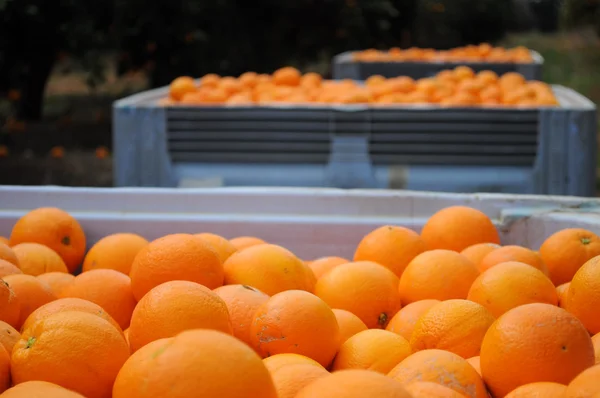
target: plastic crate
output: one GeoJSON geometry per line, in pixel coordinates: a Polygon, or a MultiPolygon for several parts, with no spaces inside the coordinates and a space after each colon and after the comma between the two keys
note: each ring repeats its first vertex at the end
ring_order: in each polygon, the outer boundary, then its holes
{"type": "Polygon", "coordinates": [[[370,76],[379,75],[389,78],[400,76],[408,76],[415,79],[430,77],[436,75],[439,71],[450,69],[460,65],[465,65],[470,67],[477,72],[484,70],[490,70],[495,72],[500,75],[509,72],[517,72],[521,74],[528,80],[542,80],[542,69],[544,61],[543,57],[535,51],[530,51],[534,62],[528,63],[497,63],[475,62],[395,62],[391,61],[373,62],[362,62],[354,60],[353,56],[354,52],[345,52],[334,57],[333,62],[333,79],[342,79],[365,80],[370,76]]]}
{"type": "Polygon", "coordinates": [[[365,234],[382,225],[402,225],[418,231],[433,213],[447,206],[464,205],[476,208],[486,213],[498,227],[503,244],[520,244],[535,249],[552,233],[565,228],[586,228],[600,235],[600,200],[572,197],[486,194],[457,194],[399,191],[286,188],[228,188],[194,189],[18,187],[0,186],[0,235],[8,236],[15,222],[29,210],[44,206],[56,206],[70,212],[82,225],[90,246],[104,236],[119,232],[134,232],[151,240],[170,233],[188,233],[211,232],[230,238],[245,235],[257,236],[269,242],[287,247],[303,259],[313,259],[321,256],[332,255],[352,257],[357,244],[365,234]]]}
{"type": "Polygon", "coordinates": [[[157,106],[157,101],[167,95],[167,89],[157,89],[117,101],[114,106],[113,135],[115,162],[115,185],[120,186],[291,186],[357,188],[382,188],[463,192],[507,192],[593,196],[595,191],[596,151],[596,112],[594,104],[572,90],[558,86],[553,88],[561,106],[554,108],[527,109],[493,108],[441,108],[437,106],[391,107],[345,106],[209,107],[157,106]]]}

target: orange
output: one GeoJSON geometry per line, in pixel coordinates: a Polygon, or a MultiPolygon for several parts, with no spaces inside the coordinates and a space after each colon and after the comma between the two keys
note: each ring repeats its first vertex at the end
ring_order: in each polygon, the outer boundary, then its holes
{"type": "Polygon", "coordinates": [[[566,299],[570,285],[570,282],[562,284],[556,287],[556,291],[558,296],[558,304],[561,308],[565,308],[566,303],[566,299]]]}
{"type": "Polygon", "coordinates": [[[7,390],[11,385],[10,362],[10,355],[4,347],[3,345],[0,345],[0,394],[7,390]]]}
{"type": "Polygon", "coordinates": [[[280,368],[270,373],[277,392],[277,398],[295,398],[299,391],[317,379],[327,376],[329,373],[323,368],[308,364],[298,364],[294,365],[291,365],[280,368]]]}
{"type": "Polygon", "coordinates": [[[493,251],[501,247],[500,245],[493,243],[480,243],[468,247],[459,253],[464,256],[477,266],[480,264],[484,257],[493,251]]]}
{"type": "Polygon", "coordinates": [[[400,383],[376,372],[365,370],[346,370],[333,373],[327,376],[318,379],[301,390],[295,398],[362,398],[366,397],[405,398],[411,398],[411,396],[403,387],[400,383]]]}
{"type": "Polygon", "coordinates": [[[566,385],[550,382],[538,382],[521,386],[509,393],[505,398],[563,398],[564,394],[567,389],[566,385]]]}
{"type": "Polygon", "coordinates": [[[7,245],[9,244],[9,239],[3,236],[0,236],[0,243],[7,245]]]}
{"type": "Polygon", "coordinates": [[[380,85],[386,82],[386,78],[384,76],[378,75],[373,75],[366,79],[365,84],[368,87],[372,87],[380,85]]]}
{"type": "Polygon", "coordinates": [[[238,81],[244,86],[248,88],[251,88],[255,86],[258,82],[258,73],[249,71],[242,74],[238,77],[238,81]]]}
{"type": "Polygon", "coordinates": [[[315,294],[325,301],[330,307],[349,311],[360,318],[368,328],[385,328],[390,320],[401,308],[400,297],[398,290],[398,279],[395,274],[383,266],[372,262],[354,262],[338,266],[319,279],[315,287],[315,294]]]}
{"type": "Polygon", "coordinates": [[[169,87],[169,94],[172,99],[176,101],[180,101],[184,96],[185,94],[190,93],[197,91],[196,83],[195,83],[193,78],[187,76],[183,76],[177,78],[173,80],[169,87]]]}
{"type": "Polygon", "coordinates": [[[120,332],[107,321],[92,314],[76,311],[68,311],[54,314],[37,322],[30,328],[24,331],[12,353],[11,368],[13,383],[17,384],[33,380],[48,381],[80,393],[89,398],[110,397],[112,386],[119,370],[129,356],[129,347],[120,332]]]}
{"type": "Polygon", "coordinates": [[[112,269],[123,273],[129,275],[134,258],[149,242],[139,235],[131,233],[119,233],[107,236],[101,239],[92,246],[84,258],[82,270],[84,272],[96,269],[112,269]]]}
{"type": "Polygon", "coordinates": [[[322,77],[322,76],[317,73],[311,72],[304,74],[301,78],[300,84],[304,87],[309,88],[319,87],[322,83],[323,78],[322,77]]]}
{"type": "Polygon", "coordinates": [[[16,343],[20,338],[20,333],[14,328],[6,322],[0,321],[0,346],[4,347],[9,355],[12,353],[13,348],[16,343]]]}
{"type": "Polygon", "coordinates": [[[566,398],[581,398],[596,397],[596,394],[600,394],[600,365],[596,365],[583,371],[572,380],[568,386],[563,397],[566,398]]]}
{"type": "Polygon", "coordinates": [[[481,375],[480,356],[476,356],[474,357],[468,358],[467,361],[477,372],[480,376],[481,375]]]}
{"type": "Polygon", "coordinates": [[[592,337],[592,342],[594,347],[595,355],[595,362],[596,364],[600,364],[600,332],[592,337]]]}
{"type": "Polygon", "coordinates": [[[351,337],[341,346],[333,363],[332,367],[332,371],[348,369],[362,369],[375,371],[386,375],[390,370],[407,357],[412,354],[412,349],[408,341],[403,337],[388,331],[375,329],[371,329],[359,333],[351,337]]]}
{"type": "Polygon", "coordinates": [[[22,274],[23,273],[17,266],[12,263],[5,260],[0,259],[0,278],[10,275],[18,274],[22,274]]]}
{"type": "Polygon", "coordinates": [[[407,340],[410,341],[415,325],[422,315],[426,313],[430,309],[441,301],[432,299],[430,300],[423,300],[414,302],[402,308],[392,319],[386,328],[386,330],[396,333],[403,337],[407,340]]]}
{"type": "Polygon", "coordinates": [[[316,361],[303,355],[291,353],[284,353],[282,354],[277,354],[263,359],[263,363],[270,373],[272,373],[283,367],[301,364],[306,364],[325,369],[316,361]]]}
{"type": "Polygon", "coordinates": [[[110,269],[98,269],[86,272],[77,276],[62,292],[62,297],[69,298],[80,298],[97,304],[103,308],[119,325],[122,329],[126,329],[129,325],[132,313],[136,305],[136,301],[133,295],[130,278],[121,272],[110,269]]]}
{"type": "Polygon", "coordinates": [[[245,343],[251,345],[250,330],[254,315],[258,308],[268,300],[269,296],[252,287],[244,285],[226,285],[213,290],[226,304],[232,324],[233,331],[233,335],[245,343]]]}
{"type": "Polygon", "coordinates": [[[600,333],[600,318],[597,310],[600,303],[600,255],[588,261],[578,270],[570,284],[565,301],[565,309],[575,315],[584,325],[591,334],[600,333]]]}
{"type": "Polygon", "coordinates": [[[417,233],[407,228],[394,226],[383,226],[369,233],[362,239],[357,248],[354,257],[354,261],[372,261],[380,264],[388,268],[399,277],[412,259],[426,250],[426,246],[424,242],[417,233]]]}
{"type": "Polygon", "coordinates": [[[254,287],[270,296],[283,291],[296,289],[312,292],[314,288],[315,278],[309,267],[288,250],[280,246],[268,244],[261,244],[249,247],[234,254],[228,258],[224,265],[225,275],[225,284],[242,284],[254,287]]]}
{"type": "Polygon", "coordinates": [[[21,243],[12,247],[19,261],[19,267],[24,274],[36,276],[49,272],[59,272],[68,273],[67,267],[61,257],[53,250],[43,245],[35,243],[21,243]]]}
{"type": "Polygon", "coordinates": [[[534,251],[520,246],[511,245],[509,246],[504,246],[491,252],[482,259],[479,265],[480,272],[484,272],[489,269],[498,264],[508,262],[519,262],[527,264],[541,271],[546,275],[548,275],[548,270],[540,255],[534,251]]]}
{"type": "Polygon", "coordinates": [[[483,83],[487,85],[492,84],[497,82],[499,77],[498,76],[495,72],[489,70],[485,70],[478,73],[477,74],[476,79],[483,83]]]}
{"type": "Polygon", "coordinates": [[[511,309],[521,305],[533,303],[545,303],[558,306],[558,297],[556,289],[548,277],[539,270],[527,264],[518,262],[507,262],[496,265],[483,273],[472,283],[467,299],[478,303],[487,309],[494,317],[498,317],[511,309]]]}
{"type": "Polygon", "coordinates": [[[400,279],[399,291],[404,305],[417,301],[428,299],[446,300],[451,299],[465,299],[472,283],[480,275],[474,264],[458,253],[447,250],[432,250],[421,254],[411,261],[400,279]]]}
{"type": "Polygon", "coordinates": [[[4,320],[18,330],[30,314],[38,308],[58,298],[53,294],[48,285],[42,282],[35,277],[30,275],[18,274],[6,276],[3,280],[10,286],[20,303],[20,314],[17,323],[13,324],[9,321],[4,320]]]}
{"type": "Polygon", "coordinates": [[[218,330],[229,334],[233,333],[230,317],[225,302],[214,292],[202,285],[187,281],[171,281],[158,286],[153,289],[140,300],[134,310],[131,319],[129,338],[132,352],[155,340],[168,337],[172,337],[185,330],[202,328],[218,330]]]}
{"type": "Polygon", "coordinates": [[[273,73],[272,78],[273,82],[277,85],[290,86],[299,86],[301,79],[301,75],[299,71],[295,68],[287,66],[279,69],[273,73]]]}
{"type": "Polygon", "coordinates": [[[342,344],[346,341],[351,337],[359,333],[368,329],[366,325],[355,315],[348,311],[339,309],[333,309],[334,314],[336,318],[340,331],[340,343],[342,344]]]}
{"type": "Polygon", "coordinates": [[[552,280],[555,285],[559,285],[570,281],[581,266],[589,260],[596,256],[600,255],[600,237],[592,232],[584,229],[573,228],[559,231],[547,238],[540,248],[540,254],[547,266],[552,280]]]}
{"type": "Polygon", "coordinates": [[[10,238],[10,245],[14,246],[20,243],[25,243],[29,242],[42,244],[53,250],[60,255],[70,272],[74,272],[81,263],[85,254],[86,246],[86,239],[83,231],[80,225],[71,215],[64,211],[56,208],[39,208],[29,212],[19,219],[13,227],[10,238]]]}
{"type": "Polygon", "coordinates": [[[431,382],[445,386],[468,397],[475,398],[487,398],[487,392],[484,384],[481,378],[473,367],[464,359],[457,355],[447,351],[431,349],[414,353],[392,369],[388,376],[400,382],[404,385],[409,385],[415,382],[431,382]]]}
{"type": "Polygon", "coordinates": [[[500,77],[499,82],[501,86],[504,90],[509,90],[517,88],[525,84],[525,80],[523,76],[518,73],[514,72],[506,73],[500,77]]]}
{"type": "Polygon", "coordinates": [[[237,251],[236,247],[226,239],[218,235],[209,233],[203,233],[194,235],[199,238],[200,238],[212,246],[212,247],[217,253],[222,263],[224,263],[231,255],[237,251]]]}
{"type": "Polygon", "coordinates": [[[51,272],[39,275],[37,278],[48,285],[55,296],[60,297],[63,290],[75,279],[74,275],[62,272],[51,272]]]}
{"type": "Polygon", "coordinates": [[[29,381],[17,385],[4,392],[2,396],[4,398],[85,398],[84,396],[55,384],[42,381],[29,381]]]}
{"type": "Polygon", "coordinates": [[[217,87],[221,79],[222,78],[218,75],[213,73],[211,73],[204,75],[200,80],[200,86],[203,87],[217,87]]]}
{"type": "Polygon", "coordinates": [[[251,328],[251,341],[254,348],[263,358],[271,355],[285,353],[297,353],[313,359],[325,367],[331,363],[340,345],[340,334],[335,315],[325,302],[308,292],[296,290],[291,290],[275,294],[256,311],[251,328]]]}
{"type": "Polygon", "coordinates": [[[442,385],[431,382],[415,382],[405,386],[406,391],[410,393],[413,398],[463,398],[466,396],[459,393],[449,388],[442,385]]]}
{"type": "Polygon", "coordinates": [[[456,77],[460,80],[469,79],[471,79],[475,77],[475,72],[470,67],[466,66],[459,66],[454,69],[454,73],[456,77]]]}
{"type": "Polygon", "coordinates": [[[534,303],[525,305],[512,309],[499,318],[490,328],[483,341],[481,352],[481,368],[484,379],[493,396],[504,396],[521,385],[543,381],[567,384],[582,371],[594,364],[594,351],[591,339],[585,328],[577,318],[560,308],[547,304],[534,303]]]}
{"type": "Polygon", "coordinates": [[[151,289],[163,283],[175,280],[184,280],[199,283],[211,289],[223,285],[224,274],[222,265],[218,255],[207,242],[188,234],[175,234],[165,236],[153,241],[139,251],[133,262],[130,273],[132,290],[135,297],[138,301],[151,289]]]}
{"type": "Polygon", "coordinates": [[[350,261],[346,259],[341,257],[323,257],[309,263],[308,265],[311,269],[315,276],[317,280],[326,273],[339,265],[344,264],[350,261]]]}
{"type": "Polygon", "coordinates": [[[421,232],[421,236],[430,249],[443,249],[452,250],[460,252],[468,247],[478,243],[500,243],[498,232],[489,217],[481,211],[473,208],[461,206],[452,206],[441,210],[431,216],[425,224],[421,232]]]}
{"type": "Polygon", "coordinates": [[[77,311],[89,313],[97,316],[107,321],[122,334],[122,330],[117,322],[100,306],[89,301],[77,298],[63,298],[51,302],[40,307],[31,314],[23,325],[22,328],[23,331],[33,326],[40,321],[45,319],[57,313],[71,311],[77,311]]]}
{"type": "Polygon", "coordinates": [[[482,341],[487,330],[495,320],[494,316],[481,305],[467,300],[448,300],[432,306],[417,322],[410,340],[410,344],[415,351],[430,349],[440,349],[455,353],[466,359],[475,356],[479,355],[482,341]]]}
{"type": "Polygon", "coordinates": [[[0,321],[3,321],[16,328],[20,326],[21,303],[11,286],[4,280],[0,278],[0,321]]]}
{"type": "Polygon", "coordinates": [[[12,249],[6,244],[2,242],[0,242],[0,260],[3,260],[13,264],[14,265],[18,266],[18,259],[16,255],[12,249]]]}
{"type": "Polygon", "coordinates": [[[193,330],[182,333],[171,339],[166,339],[159,344],[149,345],[134,353],[121,369],[115,382],[112,398],[143,398],[158,397],[169,398],[198,396],[202,397],[247,398],[245,397],[277,398],[277,394],[269,373],[257,354],[250,348],[232,336],[214,330],[193,330]]]}

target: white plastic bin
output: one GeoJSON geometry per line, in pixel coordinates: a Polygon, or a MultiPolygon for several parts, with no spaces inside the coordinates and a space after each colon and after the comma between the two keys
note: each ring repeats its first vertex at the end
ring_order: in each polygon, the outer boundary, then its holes
{"type": "Polygon", "coordinates": [[[418,231],[433,212],[452,205],[465,205],[479,209],[492,218],[498,226],[503,244],[518,244],[537,249],[546,238],[558,230],[571,227],[581,227],[600,234],[600,200],[576,197],[486,194],[455,194],[400,191],[319,189],[295,188],[211,188],[205,189],[12,187],[0,187],[0,235],[8,236],[16,220],[29,210],[45,206],[56,206],[69,212],[82,224],[90,245],[106,235],[119,232],[135,232],[151,240],[169,233],[188,233],[211,232],[230,238],[245,235],[252,235],[286,247],[304,259],[313,259],[321,256],[334,255],[352,257],[355,247],[364,235],[377,227],[388,224],[406,226],[418,231]]]}

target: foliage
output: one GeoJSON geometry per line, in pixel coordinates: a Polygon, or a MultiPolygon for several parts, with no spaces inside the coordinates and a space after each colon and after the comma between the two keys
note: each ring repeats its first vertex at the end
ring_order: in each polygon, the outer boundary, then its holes
{"type": "Polygon", "coordinates": [[[575,28],[587,25],[591,25],[595,27],[597,33],[600,34],[600,0],[564,0],[561,17],[563,26],[567,28],[575,28]]]}

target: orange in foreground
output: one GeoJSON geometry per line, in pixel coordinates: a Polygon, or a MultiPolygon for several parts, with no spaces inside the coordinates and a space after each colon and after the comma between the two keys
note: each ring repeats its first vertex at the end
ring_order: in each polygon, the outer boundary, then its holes
{"type": "Polygon", "coordinates": [[[337,309],[332,310],[336,318],[340,331],[340,343],[342,344],[351,337],[363,331],[368,330],[367,326],[357,316],[350,312],[345,310],[337,309]]]}
{"type": "Polygon", "coordinates": [[[28,381],[15,386],[6,391],[2,396],[4,398],[86,398],[82,395],[52,383],[41,381],[28,381]]]}
{"type": "Polygon", "coordinates": [[[6,281],[0,278],[0,321],[4,321],[13,327],[18,328],[21,323],[20,321],[21,305],[20,301],[14,291],[6,281]]]}
{"type": "Polygon", "coordinates": [[[25,330],[33,326],[37,323],[57,313],[71,311],[79,311],[95,315],[105,320],[115,327],[122,334],[122,330],[119,325],[103,308],[96,304],[89,301],[78,298],[63,298],[48,303],[40,307],[31,314],[23,325],[21,330],[25,330]]]}
{"type": "Polygon", "coordinates": [[[270,372],[277,394],[277,398],[295,398],[300,390],[316,380],[329,375],[329,373],[324,368],[308,364],[298,364],[294,365],[289,365],[270,372]]]}
{"type": "Polygon", "coordinates": [[[128,328],[133,311],[137,303],[133,295],[131,285],[131,281],[129,277],[121,272],[110,269],[96,269],[79,275],[62,291],[62,297],[69,298],[80,298],[94,303],[100,305],[120,326],[122,330],[128,328]]]}
{"type": "Polygon", "coordinates": [[[448,300],[432,306],[416,323],[410,342],[411,346],[415,351],[427,349],[440,349],[455,353],[466,359],[475,356],[479,355],[482,341],[486,332],[495,320],[494,316],[482,306],[474,302],[466,300],[448,300]]]}
{"type": "Polygon", "coordinates": [[[232,336],[217,331],[207,330],[190,330],[155,344],[147,345],[132,355],[119,372],[113,388],[113,398],[148,398],[159,397],[168,398],[200,396],[211,397],[246,398],[250,397],[277,398],[277,394],[269,373],[257,354],[249,347],[232,336]]]}
{"type": "Polygon", "coordinates": [[[333,256],[334,257],[323,257],[313,261],[308,264],[317,279],[321,277],[332,269],[342,264],[345,264],[349,262],[347,259],[333,256]]]}
{"type": "Polygon", "coordinates": [[[591,334],[595,334],[600,333],[600,320],[598,314],[598,310],[600,303],[600,255],[588,261],[578,270],[569,286],[565,301],[565,309],[575,315],[583,324],[591,334]]]}
{"type": "Polygon", "coordinates": [[[399,277],[400,277],[407,266],[415,257],[428,249],[425,243],[417,233],[407,228],[394,226],[383,226],[366,235],[359,244],[354,255],[354,261],[372,261],[387,267],[399,277]]]}
{"type": "Polygon", "coordinates": [[[314,288],[315,278],[310,268],[291,252],[280,246],[268,244],[261,244],[249,247],[230,256],[224,264],[225,284],[241,284],[251,286],[269,295],[273,295],[286,290],[303,290],[312,292],[314,288]]]}
{"type": "Polygon", "coordinates": [[[210,233],[201,233],[199,234],[193,235],[203,240],[212,246],[212,247],[217,253],[222,263],[223,263],[233,254],[238,250],[231,242],[224,238],[218,235],[210,233]]]}
{"type": "Polygon", "coordinates": [[[543,381],[567,384],[582,371],[595,364],[594,351],[590,336],[580,321],[563,309],[550,305],[537,303],[520,306],[509,311],[499,318],[490,328],[483,341],[481,352],[481,369],[485,382],[493,395],[504,396],[521,385],[543,381]]]}
{"type": "Polygon", "coordinates": [[[36,380],[48,381],[77,392],[89,398],[102,398],[109,397],[113,384],[118,372],[129,356],[129,348],[123,336],[107,321],[91,314],[75,311],[68,311],[55,314],[38,322],[30,328],[24,331],[12,354],[11,367],[12,381],[16,384],[36,380]]]}
{"type": "Polygon", "coordinates": [[[14,246],[18,244],[30,242],[45,245],[60,255],[70,272],[74,272],[81,263],[84,257],[86,246],[86,240],[85,235],[79,223],[71,215],[64,211],[56,208],[39,208],[29,212],[19,219],[13,227],[10,238],[10,245],[14,246]]]}
{"type": "Polygon", "coordinates": [[[133,262],[130,273],[132,290],[135,298],[140,301],[145,294],[155,287],[163,283],[175,280],[184,280],[199,283],[211,289],[221,286],[224,278],[223,267],[217,253],[211,248],[209,244],[189,234],[171,234],[153,241],[140,250],[133,262]]]}
{"type": "Polygon", "coordinates": [[[505,398],[563,398],[567,389],[566,385],[550,382],[538,382],[521,386],[509,393],[505,398]]]}
{"type": "Polygon", "coordinates": [[[318,367],[324,369],[324,367],[315,360],[310,358],[303,355],[291,353],[285,353],[281,354],[276,354],[263,359],[263,363],[270,373],[274,373],[281,368],[294,365],[309,365],[318,367]]]}
{"type": "Polygon", "coordinates": [[[73,281],[75,277],[74,275],[62,272],[50,272],[42,274],[37,277],[40,281],[47,284],[56,297],[60,297],[64,289],[73,281]]]}
{"type": "Polygon", "coordinates": [[[131,319],[131,324],[129,330],[129,340],[132,351],[134,352],[152,341],[174,336],[183,331],[193,329],[212,329],[231,334],[233,333],[230,317],[225,302],[214,292],[202,285],[187,281],[171,281],[158,286],[153,289],[140,300],[134,310],[131,319]]]}
{"type": "Polygon", "coordinates": [[[480,243],[490,243],[499,244],[500,240],[497,230],[488,216],[482,212],[473,208],[462,206],[453,206],[442,209],[430,217],[423,227],[421,232],[421,236],[430,249],[442,249],[458,251],[459,252],[473,245],[480,243]]]}
{"type": "Polygon", "coordinates": [[[59,272],[68,273],[67,267],[61,257],[56,252],[44,245],[36,243],[21,243],[12,247],[19,261],[19,267],[24,274],[36,276],[50,272],[59,272]]]}
{"type": "Polygon", "coordinates": [[[549,275],[547,267],[539,254],[529,249],[519,246],[512,245],[502,247],[495,250],[490,253],[481,260],[479,267],[480,272],[484,272],[493,267],[499,264],[509,262],[519,262],[527,264],[541,271],[546,275],[549,275]]]}
{"type": "Polygon", "coordinates": [[[305,291],[291,290],[274,295],[256,311],[251,328],[251,337],[252,345],[262,357],[284,353],[295,353],[304,355],[315,360],[325,367],[330,364],[337,352],[340,345],[340,334],[336,318],[331,309],[319,298],[305,291]]]}
{"type": "Polygon", "coordinates": [[[480,243],[468,247],[460,252],[460,253],[468,259],[474,264],[478,267],[481,262],[486,255],[497,249],[501,247],[499,244],[491,243],[480,243]]]}
{"type": "Polygon", "coordinates": [[[401,336],[385,330],[372,329],[361,332],[350,338],[341,346],[333,363],[332,367],[332,371],[337,371],[347,369],[361,369],[375,371],[386,375],[390,370],[407,357],[412,354],[411,346],[407,340],[401,336]]]}
{"type": "Polygon", "coordinates": [[[0,394],[10,387],[11,383],[10,368],[10,356],[4,346],[0,345],[0,394]]]}
{"type": "Polygon", "coordinates": [[[598,382],[600,379],[600,365],[596,365],[585,370],[572,380],[568,386],[563,398],[583,398],[592,397],[594,398],[600,395],[600,383],[598,382]]]}
{"type": "Polygon", "coordinates": [[[12,353],[13,348],[14,346],[20,338],[20,333],[13,327],[4,321],[0,321],[0,346],[2,346],[6,349],[7,353],[12,353]]]}
{"type": "Polygon", "coordinates": [[[22,274],[23,272],[15,265],[14,264],[2,259],[0,259],[0,278],[10,275],[18,274],[22,274]]]}
{"type": "Polygon", "coordinates": [[[446,300],[453,299],[466,299],[471,285],[480,274],[474,264],[458,253],[450,250],[431,250],[418,255],[408,266],[400,279],[399,291],[404,305],[426,299],[446,300]]]}
{"type": "Polygon", "coordinates": [[[422,315],[435,305],[441,302],[440,300],[423,300],[411,303],[401,309],[392,319],[386,328],[386,330],[393,332],[402,336],[409,341],[412,335],[416,323],[422,315]]]}
{"type": "Polygon", "coordinates": [[[411,394],[412,398],[463,398],[466,396],[460,393],[440,384],[435,383],[431,382],[415,382],[405,386],[405,389],[411,394]]]}
{"type": "Polygon", "coordinates": [[[82,270],[84,272],[96,269],[111,269],[129,275],[134,258],[149,242],[139,235],[131,233],[118,233],[104,237],[94,244],[87,253],[84,259],[82,270]]]}
{"type": "Polygon", "coordinates": [[[547,266],[552,280],[556,286],[570,281],[582,265],[592,258],[600,255],[600,237],[588,230],[576,228],[560,230],[546,239],[540,248],[540,254],[547,266]]]}
{"type": "Polygon", "coordinates": [[[226,285],[213,290],[226,304],[230,317],[233,329],[233,335],[245,343],[251,345],[251,337],[250,333],[251,325],[254,319],[254,315],[258,308],[268,300],[269,296],[252,287],[244,285],[226,285]]]}
{"type": "Polygon", "coordinates": [[[398,279],[392,271],[378,264],[371,262],[356,262],[339,265],[318,280],[315,289],[315,294],[325,301],[332,308],[342,309],[352,313],[359,317],[368,328],[385,328],[390,320],[401,308],[400,297],[398,290],[398,279]]]}
{"type": "Polygon", "coordinates": [[[0,259],[8,262],[16,266],[18,266],[18,259],[16,255],[12,249],[7,244],[0,242],[0,259]]]}
{"type": "Polygon", "coordinates": [[[395,367],[388,375],[390,377],[406,385],[419,381],[433,382],[450,388],[468,397],[475,398],[487,398],[487,391],[481,378],[473,367],[464,359],[457,355],[450,352],[434,349],[417,352],[410,356],[395,367]]]}
{"type": "Polygon", "coordinates": [[[327,376],[318,379],[300,391],[296,398],[329,398],[333,397],[348,398],[381,397],[390,398],[412,398],[410,394],[406,391],[400,383],[376,372],[365,370],[346,370],[333,373],[327,376]]]}
{"type": "Polygon", "coordinates": [[[56,297],[47,285],[42,282],[35,277],[30,275],[19,274],[6,276],[3,280],[10,286],[20,303],[20,315],[16,324],[9,323],[18,330],[30,314],[38,308],[56,299],[56,297]]]}
{"type": "Polygon", "coordinates": [[[241,236],[243,237],[239,237],[231,239],[230,242],[238,251],[240,251],[246,248],[253,246],[268,243],[263,240],[259,238],[246,236],[241,236]]]}
{"type": "Polygon", "coordinates": [[[493,316],[498,317],[511,309],[525,304],[536,303],[545,303],[558,306],[558,295],[556,289],[548,277],[537,269],[527,264],[518,262],[507,262],[496,265],[483,273],[473,282],[467,298],[485,307],[493,316]]]}

